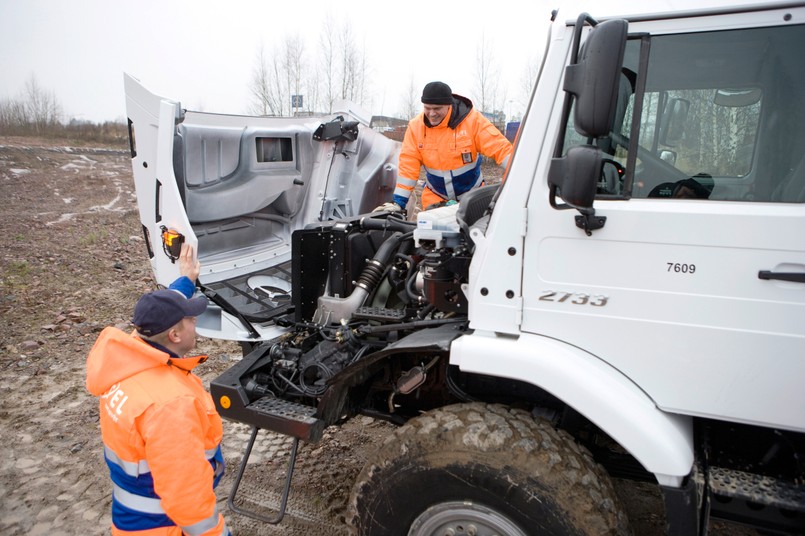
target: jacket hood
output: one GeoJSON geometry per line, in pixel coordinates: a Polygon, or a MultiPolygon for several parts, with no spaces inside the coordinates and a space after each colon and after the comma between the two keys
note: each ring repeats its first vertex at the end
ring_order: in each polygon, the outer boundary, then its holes
{"type": "Polygon", "coordinates": [[[473,107],[472,101],[468,98],[453,93],[453,103],[451,109],[446,117],[440,124],[435,126],[431,125],[425,113],[421,112],[424,124],[429,128],[449,128],[455,130],[460,123],[468,116],[473,107]]]}
{"type": "Polygon", "coordinates": [[[472,109],[473,105],[471,99],[453,93],[453,104],[448,124],[449,128],[454,129],[465,119],[472,109]]]}
{"type": "Polygon", "coordinates": [[[146,370],[161,366],[174,366],[189,372],[197,365],[205,361],[207,356],[201,356],[182,358],[173,358],[166,352],[155,348],[134,334],[128,334],[114,327],[107,327],[101,333],[90,352],[87,359],[87,372],[86,387],[91,394],[98,396],[107,392],[112,386],[121,381],[146,370]]]}

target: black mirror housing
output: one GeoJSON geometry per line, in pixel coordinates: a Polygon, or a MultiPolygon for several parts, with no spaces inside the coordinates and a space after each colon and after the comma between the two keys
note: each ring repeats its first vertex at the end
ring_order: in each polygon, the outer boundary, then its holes
{"type": "Polygon", "coordinates": [[[583,136],[597,138],[608,135],[612,127],[628,30],[628,22],[621,19],[615,19],[599,23],[591,32],[581,50],[579,61],[566,67],[563,89],[575,96],[574,127],[583,136]]]}
{"type": "Polygon", "coordinates": [[[552,159],[548,177],[550,188],[550,203],[556,208],[575,208],[579,210],[588,210],[592,208],[596,192],[598,179],[602,168],[602,157],[600,149],[587,145],[570,147],[566,156],[552,159]],[[555,204],[556,191],[568,206],[560,207],[555,204]]]}

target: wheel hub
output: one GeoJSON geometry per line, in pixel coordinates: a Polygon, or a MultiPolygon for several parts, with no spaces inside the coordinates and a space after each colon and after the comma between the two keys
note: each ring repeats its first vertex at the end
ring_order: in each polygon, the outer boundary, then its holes
{"type": "Polygon", "coordinates": [[[466,501],[453,501],[438,504],[429,508],[416,518],[409,531],[408,536],[528,536],[522,530],[506,517],[500,513],[482,505],[466,501]]]}

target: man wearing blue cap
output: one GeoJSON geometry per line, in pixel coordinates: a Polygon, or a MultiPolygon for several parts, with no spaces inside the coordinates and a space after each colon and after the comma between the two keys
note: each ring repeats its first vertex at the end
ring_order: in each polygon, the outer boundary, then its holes
{"type": "Polygon", "coordinates": [[[185,243],[180,258],[181,277],[168,288],[144,294],[135,305],[133,317],[135,332],[128,334],[114,327],[105,327],[87,358],[87,389],[100,398],[100,420],[104,452],[113,485],[112,504],[112,535],[133,534],[140,536],[225,536],[230,534],[223,517],[217,510],[214,489],[225,471],[220,445],[223,431],[221,420],[200,379],[191,371],[208,356],[184,357],[195,346],[196,318],[205,311],[208,302],[204,296],[192,298],[200,266],[192,249],[185,243]]]}

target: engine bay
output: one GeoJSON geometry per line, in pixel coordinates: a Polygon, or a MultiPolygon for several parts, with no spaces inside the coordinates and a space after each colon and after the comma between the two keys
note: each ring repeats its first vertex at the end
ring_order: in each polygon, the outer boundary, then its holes
{"type": "Polygon", "coordinates": [[[426,408],[462,397],[462,390],[450,377],[447,355],[450,342],[468,330],[467,299],[462,288],[467,280],[473,249],[468,227],[485,222],[483,218],[498,185],[478,189],[460,203],[421,212],[414,223],[396,212],[379,212],[314,224],[293,233],[291,308],[274,322],[285,329],[284,334],[253,346],[244,359],[211,383],[211,393],[223,417],[315,442],[324,427],[361,412],[399,423],[426,408]]]}

